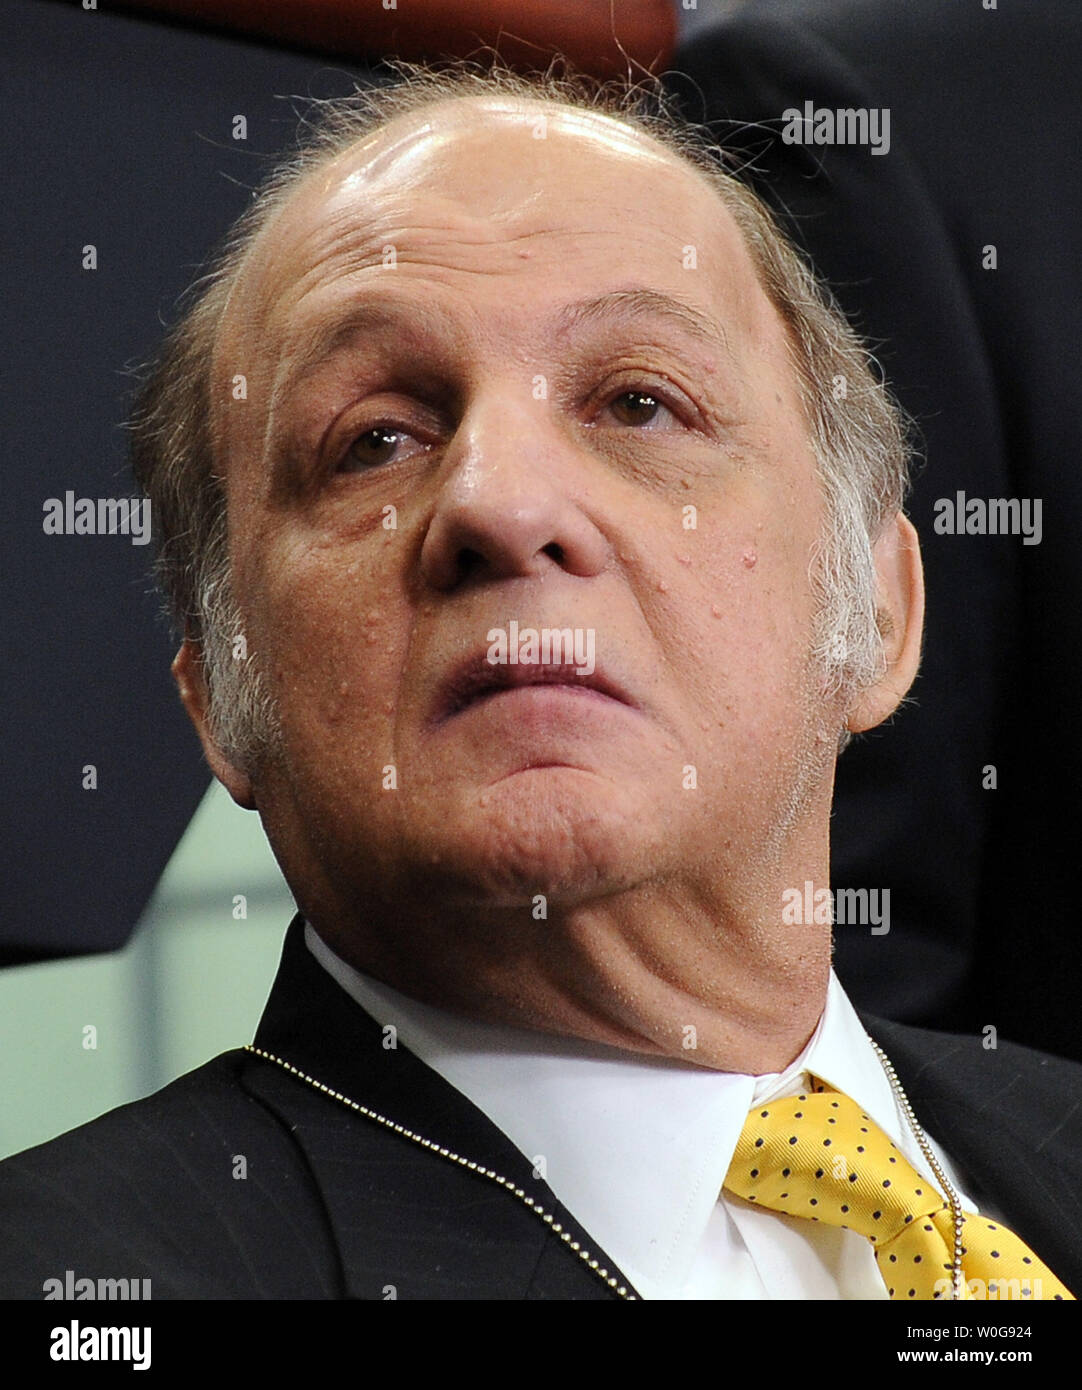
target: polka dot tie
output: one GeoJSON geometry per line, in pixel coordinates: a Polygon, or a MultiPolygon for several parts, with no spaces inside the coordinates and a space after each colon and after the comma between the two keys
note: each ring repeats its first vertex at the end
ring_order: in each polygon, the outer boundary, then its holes
{"type": "MultiPolygon", "coordinates": [[[[812,1092],[767,1103],[749,1113],[723,1187],[747,1201],[779,1212],[853,1230],[870,1239],[891,1300],[951,1298],[952,1212],[938,1189],[918,1173],[889,1138],[849,1097],[814,1080],[812,1092]]],[[[1016,1235],[1000,1223],[967,1212],[961,1234],[965,1294],[966,1298],[1065,1300],[1074,1296],[1016,1235]]]]}

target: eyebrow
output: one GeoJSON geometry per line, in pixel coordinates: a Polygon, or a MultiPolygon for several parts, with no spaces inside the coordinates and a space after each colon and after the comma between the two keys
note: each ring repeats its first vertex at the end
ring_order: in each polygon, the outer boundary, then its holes
{"type": "Polygon", "coordinates": [[[564,307],[556,318],[557,331],[568,332],[581,324],[619,317],[646,318],[662,318],[707,346],[732,356],[732,350],[723,327],[694,306],[669,294],[646,288],[628,287],[585,298],[564,307]]]}
{"type": "MultiPolygon", "coordinates": [[[[732,350],[723,327],[694,306],[665,292],[634,286],[591,295],[560,308],[552,322],[558,334],[567,334],[582,325],[620,318],[651,318],[664,320],[711,349],[725,353],[732,360],[732,350]]],[[[337,355],[346,343],[359,332],[400,328],[404,321],[415,327],[428,321],[435,328],[442,316],[434,316],[427,306],[369,300],[356,303],[343,316],[317,326],[307,335],[284,377],[280,376],[273,389],[272,399],[276,403],[289,396],[306,377],[337,355]]]]}
{"type": "Polygon", "coordinates": [[[302,340],[283,376],[280,362],[272,392],[272,407],[291,395],[303,380],[336,356],[358,332],[393,329],[401,326],[405,319],[414,324],[428,317],[427,309],[367,300],[355,304],[344,314],[328,322],[319,322],[302,340]]]}

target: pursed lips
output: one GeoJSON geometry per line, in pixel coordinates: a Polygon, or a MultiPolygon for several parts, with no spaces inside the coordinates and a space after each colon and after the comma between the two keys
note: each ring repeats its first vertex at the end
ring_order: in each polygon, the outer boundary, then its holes
{"type": "Polygon", "coordinates": [[[469,707],[503,692],[538,686],[561,686],[571,693],[610,700],[634,709],[636,703],[598,666],[588,675],[578,675],[574,663],[492,664],[483,651],[459,664],[441,685],[436,700],[431,722],[437,725],[445,722],[469,707]]]}

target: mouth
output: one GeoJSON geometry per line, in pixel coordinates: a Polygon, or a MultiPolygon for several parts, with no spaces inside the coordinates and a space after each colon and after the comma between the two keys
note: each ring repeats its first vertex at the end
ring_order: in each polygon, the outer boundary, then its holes
{"type": "Polygon", "coordinates": [[[455,668],[440,686],[432,717],[432,724],[442,724],[470,708],[505,693],[538,687],[558,687],[568,694],[612,701],[634,709],[639,708],[622,688],[598,666],[588,674],[579,675],[573,663],[491,664],[483,652],[468,659],[455,668]]]}

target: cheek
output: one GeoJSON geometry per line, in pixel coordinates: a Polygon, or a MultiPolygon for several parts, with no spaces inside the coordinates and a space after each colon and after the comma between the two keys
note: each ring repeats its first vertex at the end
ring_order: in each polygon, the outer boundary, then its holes
{"type": "Polygon", "coordinates": [[[346,556],[339,547],[294,547],[291,553],[270,548],[262,573],[261,600],[253,606],[253,627],[266,655],[265,670],[281,706],[283,724],[342,730],[347,726],[373,732],[387,727],[394,712],[394,694],[405,657],[403,645],[409,626],[401,592],[387,581],[395,540],[370,540],[346,556]]]}
{"type": "Polygon", "coordinates": [[[814,606],[807,574],[809,543],[805,536],[765,519],[700,533],[695,543],[677,547],[672,585],[661,628],[673,667],[687,672],[687,689],[701,711],[700,728],[712,720],[716,728],[732,721],[774,727],[788,721],[786,711],[802,698],[813,631],[814,606]]]}

